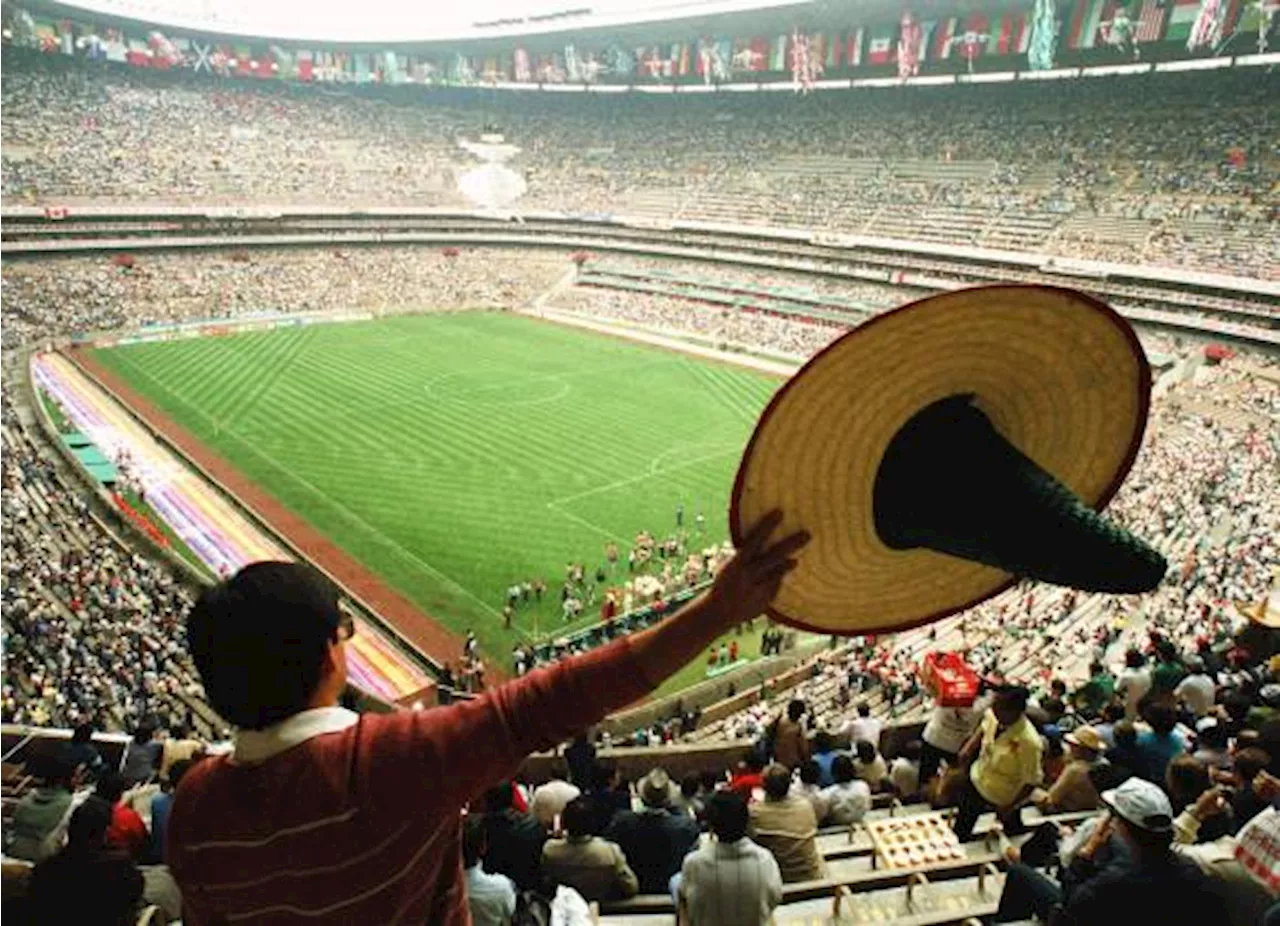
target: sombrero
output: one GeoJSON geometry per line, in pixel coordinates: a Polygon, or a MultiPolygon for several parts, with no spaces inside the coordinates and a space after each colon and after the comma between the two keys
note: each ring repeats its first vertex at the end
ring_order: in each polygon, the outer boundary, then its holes
{"type": "Polygon", "coordinates": [[[965,289],[929,297],[876,317],[823,349],[780,389],[766,408],[747,446],[733,489],[729,521],[735,543],[768,511],[779,507],[786,517],[774,536],[804,528],[812,536],[770,607],[771,616],[788,624],[829,633],[855,634],[906,629],[973,606],[1025,576],[1093,591],[1134,592],[1154,589],[1167,569],[1160,554],[1096,514],[1116,492],[1138,452],[1147,416],[1151,386],[1148,362],[1131,327],[1107,305],[1080,292],[1055,287],[1000,285],[965,289]]]}

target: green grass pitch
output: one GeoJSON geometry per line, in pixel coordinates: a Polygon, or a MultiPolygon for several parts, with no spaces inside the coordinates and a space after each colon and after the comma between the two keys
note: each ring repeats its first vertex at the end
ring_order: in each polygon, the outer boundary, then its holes
{"type": "MultiPolygon", "coordinates": [[[[662,537],[673,530],[677,503],[684,503],[686,529],[704,512],[707,541],[725,539],[732,476],[756,418],[780,382],[746,370],[514,315],[464,313],[399,317],[367,323],[322,325],[102,350],[96,356],[197,436],[437,619],[459,633],[473,627],[489,656],[507,668],[515,641],[562,629],[558,596],[567,561],[602,564],[604,543],[616,539],[624,552],[641,528],[662,537]],[[544,605],[519,609],[514,630],[503,630],[500,612],[506,586],[536,575],[548,583],[544,605]]],[[[664,689],[673,690],[703,677],[697,663],[664,689]]],[[[596,604],[574,626],[599,620],[596,604]]]]}

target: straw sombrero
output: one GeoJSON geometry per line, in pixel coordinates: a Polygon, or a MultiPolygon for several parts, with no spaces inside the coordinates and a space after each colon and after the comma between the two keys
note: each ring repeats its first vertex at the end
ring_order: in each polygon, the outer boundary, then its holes
{"type": "Polygon", "coordinates": [[[985,286],[936,295],[876,317],[826,347],[778,391],[762,415],[740,465],[731,500],[730,523],[734,541],[773,507],[786,515],[775,536],[803,528],[813,536],[770,607],[771,617],[803,628],[849,634],[902,630],[965,609],[999,592],[1023,576],[1090,590],[1124,592],[1150,590],[1163,578],[1167,564],[1157,552],[1096,515],[1117,490],[1140,448],[1152,385],[1147,361],[1131,327],[1106,304],[1074,290],[1041,286],[985,286]]]}

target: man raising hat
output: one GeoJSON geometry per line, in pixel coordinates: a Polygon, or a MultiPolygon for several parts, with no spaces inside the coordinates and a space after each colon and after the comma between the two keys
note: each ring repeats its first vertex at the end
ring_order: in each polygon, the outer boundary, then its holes
{"type": "Polygon", "coordinates": [[[183,921],[191,926],[227,922],[428,923],[455,926],[469,922],[461,850],[461,808],[488,786],[511,775],[527,753],[564,741],[610,712],[637,700],[734,626],[765,611],[808,536],[800,532],[770,543],[782,516],[777,511],[759,521],[703,598],[651,628],[492,689],[480,698],[434,710],[358,715],[337,706],[347,679],[345,645],[353,630],[339,609],[336,589],[312,571],[295,563],[254,563],[204,593],[188,617],[188,645],[213,708],[238,728],[233,755],[204,760],[186,773],[178,789],[169,823],[169,863],[183,893],[183,921]]]}

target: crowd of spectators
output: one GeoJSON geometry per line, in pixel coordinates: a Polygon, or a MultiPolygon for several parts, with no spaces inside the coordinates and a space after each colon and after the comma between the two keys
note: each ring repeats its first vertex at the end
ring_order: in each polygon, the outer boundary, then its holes
{"type": "Polygon", "coordinates": [[[77,331],[89,332],[165,322],[228,318],[256,314],[333,311],[386,313],[391,312],[517,307],[564,273],[565,262],[561,256],[525,251],[394,246],[377,248],[236,250],[187,254],[141,253],[123,261],[108,256],[51,258],[46,260],[6,262],[3,270],[4,344],[10,346],[77,331]]]}
{"type": "Polygon", "coordinates": [[[638,196],[667,196],[669,212],[837,230],[888,229],[895,235],[929,231],[931,207],[974,216],[974,235],[1003,212],[1042,219],[1050,229],[1071,215],[1101,219],[1079,233],[1031,237],[1025,244],[1057,253],[1258,273],[1275,264],[1274,75],[1258,69],[1109,80],[1061,81],[857,93],[705,95],[511,94],[405,88],[336,88],[226,81],[214,84],[188,74],[131,71],[18,51],[5,83],[4,194],[12,200],[62,204],[91,201],[461,205],[456,177],[470,166],[456,142],[496,124],[522,152],[513,163],[530,185],[523,206],[579,213],[625,213],[638,196]],[[1150,236],[1108,237],[1106,218],[1150,220],[1150,236]],[[871,219],[902,216],[908,227],[871,219]],[[1196,131],[1170,132],[1192,118],[1196,131]]]}

